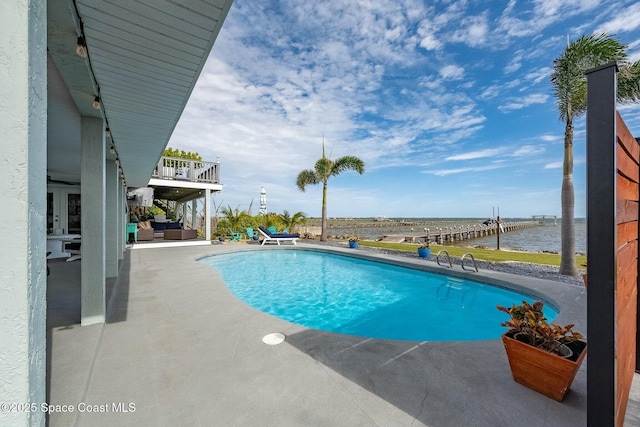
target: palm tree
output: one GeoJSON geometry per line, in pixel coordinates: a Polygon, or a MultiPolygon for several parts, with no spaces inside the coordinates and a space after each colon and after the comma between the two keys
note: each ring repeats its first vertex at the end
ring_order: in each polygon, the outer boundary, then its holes
{"type": "Polygon", "coordinates": [[[322,222],[321,241],[327,241],[327,236],[326,224],[327,220],[326,211],[327,185],[328,179],[332,176],[336,176],[346,170],[353,170],[362,175],[365,169],[364,162],[355,156],[344,156],[333,161],[325,156],[324,142],[323,140],[322,151],[322,158],[317,161],[314,170],[304,170],[300,172],[297,178],[297,187],[304,193],[306,185],[322,183],[323,187],[322,212],[322,222]]]}
{"type": "Polygon", "coordinates": [[[227,225],[232,229],[228,231],[235,231],[237,232],[244,218],[249,215],[244,211],[240,211],[238,207],[234,211],[229,204],[227,208],[222,208],[221,212],[223,216],[224,215],[227,225]]]}
{"type": "Polygon", "coordinates": [[[582,37],[568,44],[564,52],[554,60],[551,81],[557,101],[557,106],[561,120],[565,122],[564,145],[563,176],[561,196],[562,213],[561,230],[561,238],[562,244],[560,274],[578,276],[575,260],[574,190],[573,181],[573,120],[585,114],[587,109],[587,87],[585,71],[612,61],[617,61],[620,71],[618,75],[618,96],[620,101],[638,101],[640,94],[640,61],[633,63],[626,62],[627,46],[606,34],[595,34],[582,37]]]}
{"type": "Polygon", "coordinates": [[[279,215],[280,222],[284,225],[283,226],[291,232],[293,232],[293,228],[298,225],[306,223],[306,214],[303,212],[296,212],[292,217],[286,209],[283,213],[279,215]]]}

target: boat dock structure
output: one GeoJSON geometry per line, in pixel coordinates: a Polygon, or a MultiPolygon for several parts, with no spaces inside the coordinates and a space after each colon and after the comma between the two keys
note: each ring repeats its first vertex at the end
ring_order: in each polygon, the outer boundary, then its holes
{"type": "Polygon", "coordinates": [[[433,230],[426,228],[423,232],[418,235],[397,234],[385,236],[380,240],[391,242],[409,242],[413,243],[417,242],[426,241],[434,242],[440,244],[472,239],[502,233],[540,226],[540,223],[535,221],[522,221],[518,222],[494,222],[487,224],[478,224],[463,226],[451,227],[437,228],[433,230]]]}
{"type": "MultiPolygon", "coordinates": [[[[428,240],[435,243],[442,244],[494,235],[498,233],[498,222],[492,219],[479,223],[464,225],[457,221],[448,220],[412,222],[406,221],[380,221],[338,220],[332,219],[328,221],[329,232],[334,236],[346,238],[351,233],[359,234],[353,230],[364,229],[386,228],[381,234],[381,241],[398,243],[405,242],[416,243],[428,240]]],[[[533,227],[543,226],[544,222],[537,218],[525,221],[500,221],[500,234],[533,227]]],[[[320,235],[321,227],[312,219],[306,225],[296,227],[296,231],[302,234],[307,233],[311,235],[320,235]]]]}

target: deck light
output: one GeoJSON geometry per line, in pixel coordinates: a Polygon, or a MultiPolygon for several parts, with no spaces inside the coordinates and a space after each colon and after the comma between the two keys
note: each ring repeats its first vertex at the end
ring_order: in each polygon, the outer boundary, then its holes
{"type": "Polygon", "coordinates": [[[98,110],[101,109],[101,101],[99,96],[95,96],[92,105],[93,108],[98,110]]]}
{"type": "Polygon", "coordinates": [[[87,49],[84,37],[78,37],[77,40],[76,54],[82,58],[86,58],[88,54],[87,53],[87,49]]]}

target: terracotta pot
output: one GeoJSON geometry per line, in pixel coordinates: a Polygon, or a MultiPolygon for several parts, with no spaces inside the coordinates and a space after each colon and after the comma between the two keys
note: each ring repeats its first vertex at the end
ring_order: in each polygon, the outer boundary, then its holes
{"type": "Polygon", "coordinates": [[[504,346],[507,354],[513,377],[515,381],[549,397],[557,401],[562,401],[566,392],[569,388],[587,352],[586,343],[580,340],[566,345],[574,352],[573,358],[565,358],[548,352],[519,341],[511,337],[507,333],[502,336],[504,346]]]}

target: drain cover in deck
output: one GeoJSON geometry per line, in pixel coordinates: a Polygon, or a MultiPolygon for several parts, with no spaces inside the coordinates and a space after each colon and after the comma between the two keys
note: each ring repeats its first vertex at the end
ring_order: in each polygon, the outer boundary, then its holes
{"type": "Polygon", "coordinates": [[[285,335],[281,333],[272,333],[263,337],[262,342],[268,345],[277,345],[282,343],[285,339],[285,335]]]}

